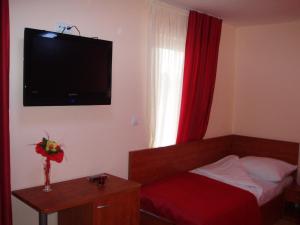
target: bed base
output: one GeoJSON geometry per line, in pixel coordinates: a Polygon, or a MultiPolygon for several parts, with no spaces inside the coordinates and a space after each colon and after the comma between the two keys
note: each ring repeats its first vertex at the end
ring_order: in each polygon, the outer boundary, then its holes
{"type": "Polygon", "coordinates": [[[272,225],[274,224],[283,217],[284,205],[284,199],[283,194],[281,194],[265,204],[260,207],[261,211],[262,219],[262,224],[265,225],[272,225]]]}
{"type": "Polygon", "coordinates": [[[173,222],[163,217],[161,217],[152,213],[145,211],[141,209],[140,210],[140,225],[176,225],[173,222]]]}
{"type": "MultiPolygon", "coordinates": [[[[283,195],[280,195],[260,207],[261,211],[262,221],[262,225],[274,225],[277,221],[281,219],[283,215],[283,211],[284,203],[283,195]]],[[[140,210],[140,225],[177,225],[171,221],[167,219],[148,212],[143,210],[140,210]]]]}

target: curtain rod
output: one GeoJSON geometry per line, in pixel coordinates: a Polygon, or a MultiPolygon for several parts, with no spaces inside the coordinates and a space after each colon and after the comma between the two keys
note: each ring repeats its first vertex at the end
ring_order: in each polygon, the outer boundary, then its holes
{"type": "Polygon", "coordinates": [[[169,5],[169,6],[178,8],[189,11],[196,11],[202,14],[206,14],[206,15],[214,17],[218,19],[222,20],[224,19],[220,17],[213,14],[198,10],[198,9],[189,8],[189,7],[182,5],[184,4],[174,3],[170,1],[172,0],[151,0],[153,1],[151,2],[156,1],[169,5]]]}

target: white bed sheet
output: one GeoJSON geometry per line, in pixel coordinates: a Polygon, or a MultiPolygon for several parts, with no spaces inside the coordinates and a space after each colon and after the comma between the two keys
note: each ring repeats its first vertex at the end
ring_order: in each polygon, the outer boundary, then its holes
{"type": "Polygon", "coordinates": [[[290,185],[293,181],[293,177],[291,176],[289,176],[285,178],[280,182],[273,182],[256,179],[252,177],[253,181],[263,188],[263,192],[259,199],[258,198],[258,203],[260,206],[264,204],[281,194],[286,187],[290,185]]]}
{"type": "Polygon", "coordinates": [[[292,176],[287,177],[280,182],[275,182],[267,181],[260,179],[254,177],[247,173],[241,164],[239,158],[234,155],[230,155],[216,162],[198,168],[190,171],[191,172],[196,174],[205,176],[222,182],[245,190],[250,192],[256,197],[257,201],[260,206],[266,203],[280,194],[281,194],[285,187],[289,185],[294,181],[292,176]]]}
{"type": "Polygon", "coordinates": [[[212,179],[217,180],[222,182],[248,191],[253,194],[258,201],[260,199],[263,192],[262,187],[253,181],[253,180],[241,165],[238,156],[230,155],[218,161],[198,168],[191,171],[190,172],[200,175],[208,177],[212,179]]]}

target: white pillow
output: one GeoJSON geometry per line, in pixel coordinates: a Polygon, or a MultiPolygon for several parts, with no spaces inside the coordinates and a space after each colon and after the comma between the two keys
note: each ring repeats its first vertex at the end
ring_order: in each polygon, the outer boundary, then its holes
{"type": "Polygon", "coordinates": [[[285,178],[287,176],[297,169],[297,166],[288,163],[280,160],[271,158],[263,157],[248,156],[240,159],[240,161],[242,165],[249,174],[253,176],[263,180],[275,182],[279,182],[285,178]]]}

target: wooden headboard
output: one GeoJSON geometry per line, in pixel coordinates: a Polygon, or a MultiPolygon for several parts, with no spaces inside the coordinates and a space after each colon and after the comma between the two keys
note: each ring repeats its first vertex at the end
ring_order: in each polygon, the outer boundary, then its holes
{"type": "Polygon", "coordinates": [[[241,157],[245,156],[250,155],[265,157],[269,157],[279,159],[287,162],[293,164],[298,165],[299,143],[283,141],[267,139],[251,137],[235,135],[232,135],[232,142],[231,149],[229,154],[235,154],[241,157]]]}
{"type": "Polygon", "coordinates": [[[298,160],[299,144],[297,143],[259,138],[234,135],[230,135],[226,136],[213,138],[182,144],[158,148],[133,151],[129,152],[129,179],[145,184],[150,183],[154,181],[176,173],[190,170],[215,161],[229,154],[235,154],[241,156],[249,155],[270,157],[280,159],[293,164],[298,165],[298,160]]]}

